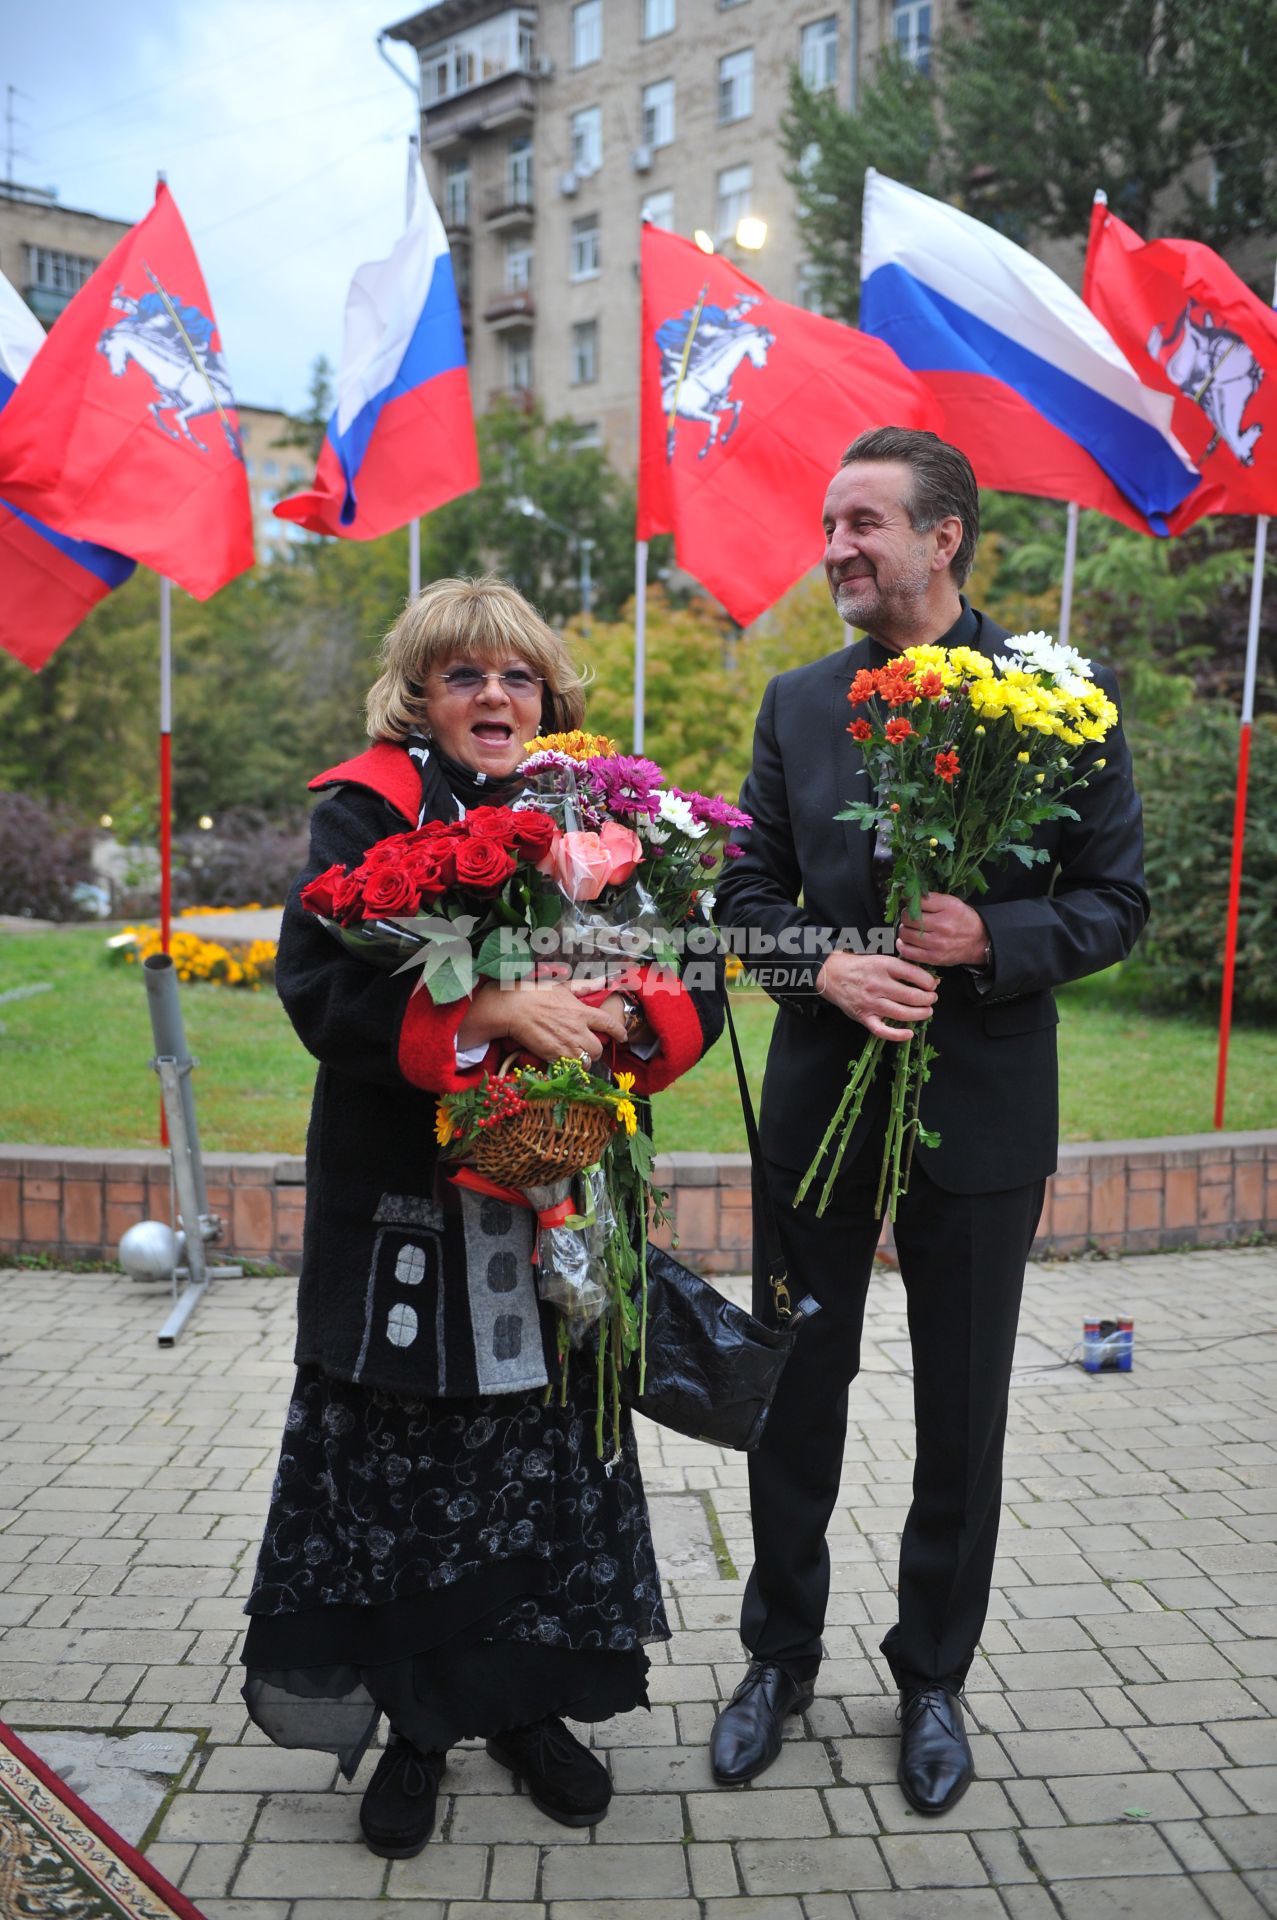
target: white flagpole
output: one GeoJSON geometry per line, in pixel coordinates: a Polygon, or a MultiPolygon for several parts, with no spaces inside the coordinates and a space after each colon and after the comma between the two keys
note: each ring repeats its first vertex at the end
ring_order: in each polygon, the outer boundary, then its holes
{"type": "Polygon", "coordinates": [[[633,751],[636,756],[643,755],[645,735],[645,655],[648,541],[637,540],[635,550],[635,633],[633,723],[633,751]]]}
{"type": "MultiPolygon", "coordinates": [[[[416,515],[408,524],[409,600],[415,600],[421,588],[420,543],[421,521],[416,515]]],[[[406,199],[406,221],[411,221],[416,198],[418,169],[420,165],[420,134],[415,130],[409,137],[409,164],[406,199]]]]}
{"type": "Polygon", "coordinates": [[[1075,502],[1069,502],[1067,508],[1066,543],[1060,612],[1057,639],[1062,646],[1069,642],[1077,547],[1079,516],[1079,505],[1075,502]]]}
{"type": "Polygon", "coordinates": [[[159,800],[161,944],[163,953],[169,954],[172,910],[171,885],[172,781],[171,756],[172,714],[172,661],[171,628],[172,582],[165,576],[160,577],[160,729],[159,800]]]}

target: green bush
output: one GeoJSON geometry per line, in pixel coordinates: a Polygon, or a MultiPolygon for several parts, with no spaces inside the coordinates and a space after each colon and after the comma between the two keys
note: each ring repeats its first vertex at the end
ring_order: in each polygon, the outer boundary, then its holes
{"type": "MultiPolygon", "coordinates": [[[[1149,997],[1174,1004],[1217,1006],[1222,978],[1238,755],[1238,719],[1233,709],[1200,703],[1163,725],[1136,724],[1130,730],[1137,782],[1144,802],[1147,876],[1153,915],[1136,955],[1149,997]]],[[[1233,1010],[1251,1018],[1277,1015],[1277,718],[1262,715],[1255,723],[1252,742],[1233,1010]]]]}

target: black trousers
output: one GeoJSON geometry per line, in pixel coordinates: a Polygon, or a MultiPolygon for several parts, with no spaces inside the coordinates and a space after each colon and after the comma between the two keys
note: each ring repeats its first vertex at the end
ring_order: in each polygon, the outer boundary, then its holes
{"type": "MultiPolygon", "coordinates": [[[[894,1227],[913,1355],[916,1452],[912,1502],[901,1537],[897,1618],[881,1645],[898,1685],[964,1680],[986,1615],[1000,1514],[1002,1457],[1010,1376],[1025,1266],[1042,1208],[1045,1183],[980,1195],[954,1195],[933,1184],[916,1160],[894,1227]]],[[[818,1668],[831,1571],[825,1531],[839,1492],[850,1383],[857,1375],[865,1300],[881,1221],[874,1208],[878,1163],[873,1148],[858,1157],[820,1220],[810,1199],[793,1209],[798,1173],[766,1163],[794,1298],[813,1293],[823,1312],[795,1342],[760,1445],[748,1458],[755,1556],[742,1607],[741,1636],[753,1656],[784,1665],[797,1679],[811,1678],[818,1668]]],[[[755,1254],[755,1312],[771,1315],[765,1263],[755,1254]]]]}

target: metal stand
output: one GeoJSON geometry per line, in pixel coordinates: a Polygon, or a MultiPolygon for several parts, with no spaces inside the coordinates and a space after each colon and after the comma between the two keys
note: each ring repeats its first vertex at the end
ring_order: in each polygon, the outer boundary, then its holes
{"type": "Polygon", "coordinates": [[[157,1337],[160,1347],[172,1347],[203,1298],[213,1277],[236,1277],[243,1272],[239,1265],[209,1266],[205,1244],[220,1239],[224,1222],[209,1212],[190,1078],[195,1062],[187,1051],[178,1000],[176,967],[168,954],[149,956],[143,965],[156,1052],[151,1064],[159,1076],[170,1147],[171,1190],[174,1219],[183,1225],[172,1275],[173,1308],[157,1337]],[[188,1284],[179,1286],[183,1274],[188,1284]]]}

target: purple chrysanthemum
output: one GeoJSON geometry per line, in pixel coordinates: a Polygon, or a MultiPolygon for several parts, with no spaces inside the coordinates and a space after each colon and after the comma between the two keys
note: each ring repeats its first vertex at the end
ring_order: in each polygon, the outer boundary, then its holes
{"type": "Polygon", "coordinates": [[[694,821],[705,826],[728,830],[751,827],[753,818],[720,796],[710,796],[695,792],[687,792],[676,789],[680,796],[689,802],[694,821]]]}
{"type": "Polygon", "coordinates": [[[610,813],[655,817],[659,804],[659,790],[664,779],[663,770],[655,763],[643,757],[618,755],[590,759],[585,764],[588,778],[610,813]]]}

